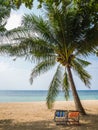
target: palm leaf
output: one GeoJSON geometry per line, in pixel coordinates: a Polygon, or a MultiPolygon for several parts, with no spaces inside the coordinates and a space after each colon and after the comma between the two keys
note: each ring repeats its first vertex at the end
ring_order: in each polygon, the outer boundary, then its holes
{"type": "Polygon", "coordinates": [[[90,87],[90,81],[91,77],[86,70],[84,70],[81,64],[79,64],[75,59],[72,63],[73,67],[72,65],[73,70],[77,73],[80,78],[84,83],[86,85],[89,87],[90,87]]]}
{"type": "Polygon", "coordinates": [[[50,85],[48,93],[46,100],[47,101],[47,105],[49,109],[52,108],[54,102],[56,97],[59,92],[59,88],[61,85],[61,77],[62,73],[60,68],[60,64],[57,69],[51,82],[50,85]]]}
{"type": "Polygon", "coordinates": [[[68,75],[66,71],[66,69],[63,77],[63,89],[65,96],[66,100],[68,100],[69,96],[69,90],[70,86],[69,88],[69,82],[68,75]]]}
{"type": "Polygon", "coordinates": [[[5,53],[3,54],[7,53],[11,56],[23,57],[24,56],[29,59],[34,60],[35,58],[37,62],[39,59],[39,61],[43,59],[43,60],[46,59],[51,59],[51,58],[56,55],[54,55],[53,46],[49,45],[51,46],[47,45],[47,43],[43,40],[30,37],[28,38],[17,38],[18,41],[20,41],[20,43],[16,43],[18,42],[11,44],[9,44],[5,45],[7,44],[2,44],[0,47],[0,51],[2,54],[5,53]]]}
{"type": "Polygon", "coordinates": [[[55,37],[56,36],[52,34],[54,34],[50,24],[49,25],[49,21],[45,20],[43,20],[43,19],[40,15],[39,17],[34,15],[35,14],[31,15],[33,14],[29,15],[25,15],[23,18],[23,23],[22,21],[23,26],[24,26],[31,30],[32,28],[33,30],[33,31],[37,33],[39,37],[41,37],[45,40],[51,44],[52,43],[53,44],[57,43],[57,41],[55,37]]]}
{"type": "Polygon", "coordinates": [[[37,76],[46,72],[52,68],[55,64],[55,60],[53,56],[51,60],[45,60],[40,63],[37,65],[35,67],[32,71],[30,78],[30,83],[32,84],[33,83],[33,79],[37,77],[37,76]]]}
{"type": "Polygon", "coordinates": [[[76,58],[77,62],[81,64],[83,66],[81,67],[86,67],[90,65],[91,63],[85,60],[79,59],[81,58],[76,58]]]}

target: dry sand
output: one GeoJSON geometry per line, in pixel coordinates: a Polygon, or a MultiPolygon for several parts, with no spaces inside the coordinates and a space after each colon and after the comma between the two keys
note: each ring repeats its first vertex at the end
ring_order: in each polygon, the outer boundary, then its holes
{"type": "Polygon", "coordinates": [[[54,108],[50,110],[49,109],[48,110],[45,102],[39,102],[21,103],[0,103],[0,130],[98,130],[98,100],[94,101],[82,101],[82,103],[87,113],[87,116],[80,116],[80,126],[72,126],[74,125],[68,126],[56,125],[54,121],[53,122],[54,114],[55,110],[57,109],[61,109],[74,110],[74,105],[73,101],[63,102],[65,101],[60,102],[56,102],[54,105],[54,108]]]}

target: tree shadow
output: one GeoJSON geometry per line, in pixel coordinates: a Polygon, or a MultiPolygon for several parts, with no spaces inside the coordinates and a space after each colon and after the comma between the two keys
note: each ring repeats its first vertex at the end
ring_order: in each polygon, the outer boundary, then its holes
{"type": "Polygon", "coordinates": [[[80,119],[81,119],[80,122],[81,120],[81,125],[82,129],[87,130],[98,130],[98,114],[94,115],[96,114],[89,114],[85,116],[81,116],[80,119]]]}
{"type": "Polygon", "coordinates": [[[15,123],[14,120],[7,119],[5,120],[0,120],[0,130],[56,130],[56,125],[52,122],[54,121],[44,121],[46,120],[42,121],[44,120],[40,121],[24,122],[19,122],[15,123]]]}
{"type": "Polygon", "coordinates": [[[80,119],[80,123],[79,127],[78,125],[70,125],[66,126],[62,125],[56,125],[54,121],[52,120],[46,120],[46,121],[44,120],[38,121],[22,122],[15,122],[15,120],[6,119],[4,120],[0,120],[0,130],[66,130],[64,129],[69,130],[84,130],[82,129],[87,130],[97,130],[98,128],[98,115],[94,115],[90,114],[86,116],[81,116],[80,119]]]}

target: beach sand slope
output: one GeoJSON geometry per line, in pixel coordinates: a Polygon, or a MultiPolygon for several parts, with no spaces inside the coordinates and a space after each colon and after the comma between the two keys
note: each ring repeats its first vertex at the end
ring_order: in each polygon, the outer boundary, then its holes
{"type": "Polygon", "coordinates": [[[55,102],[54,106],[51,110],[47,109],[46,103],[44,102],[39,102],[21,103],[0,103],[0,130],[98,130],[98,101],[92,101],[88,100],[90,101],[82,101],[82,103],[87,113],[87,116],[80,116],[80,126],[73,125],[67,126],[60,125],[56,125],[53,119],[54,119],[54,113],[56,109],[73,110],[75,109],[74,102],[72,101],[65,101],[55,102]]]}

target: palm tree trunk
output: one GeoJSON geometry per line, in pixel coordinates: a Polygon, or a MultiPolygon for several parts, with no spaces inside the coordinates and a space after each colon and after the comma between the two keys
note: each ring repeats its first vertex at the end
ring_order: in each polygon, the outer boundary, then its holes
{"type": "Polygon", "coordinates": [[[67,66],[67,69],[69,77],[71,88],[74,100],[76,108],[76,110],[81,111],[79,112],[83,115],[86,115],[86,113],[82,105],[79,97],[76,89],[72,75],[72,74],[71,70],[69,66],[67,66]]]}

